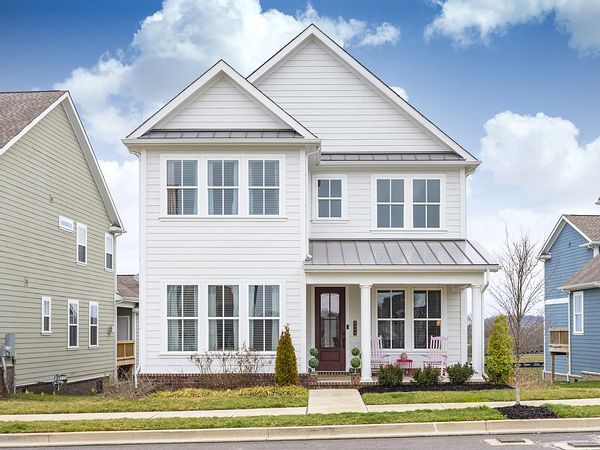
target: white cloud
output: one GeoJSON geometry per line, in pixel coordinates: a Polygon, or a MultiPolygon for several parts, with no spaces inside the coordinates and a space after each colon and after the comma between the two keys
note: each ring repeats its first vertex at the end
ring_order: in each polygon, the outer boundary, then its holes
{"type": "Polygon", "coordinates": [[[397,86],[391,86],[391,89],[399,95],[399,96],[408,101],[409,97],[405,89],[401,87],[397,86]]]}
{"type": "Polygon", "coordinates": [[[427,38],[437,35],[449,37],[458,45],[469,45],[478,40],[487,43],[492,35],[501,35],[511,26],[541,21],[553,14],[555,25],[569,35],[569,45],[583,53],[594,53],[600,51],[600,2],[595,0],[434,0],[441,8],[441,13],[426,27],[425,34],[427,38]]]}
{"type": "Polygon", "coordinates": [[[389,23],[385,22],[376,28],[375,32],[367,32],[360,42],[360,45],[365,46],[379,46],[388,43],[396,43],[400,36],[400,30],[396,27],[389,23]]]}

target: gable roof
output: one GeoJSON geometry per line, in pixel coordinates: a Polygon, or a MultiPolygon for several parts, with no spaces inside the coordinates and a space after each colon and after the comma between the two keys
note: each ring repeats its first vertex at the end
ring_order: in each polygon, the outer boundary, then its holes
{"type": "Polygon", "coordinates": [[[117,275],[117,293],[125,299],[139,299],[139,275],[117,275]]]}
{"type": "Polygon", "coordinates": [[[112,198],[91,145],[82,124],[74,104],[68,91],[32,91],[30,92],[14,92],[0,93],[0,156],[7,151],[24,135],[48,114],[57,107],[62,106],[80,145],[105,206],[115,232],[124,232],[123,225],[112,198]]]}
{"type": "Polygon", "coordinates": [[[145,133],[151,130],[160,122],[169,115],[203,87],[216,78],[223,75],[227,77],[238,87],[271,112],[277,118],[286,124],[304,138],[309,139],[319,139],[294,118],[242,76],[224,61],[220,60],[210,68],[167,103],[131,133],[122,141],[127,144],[135,142],[136,139],[143,138],[145,133]]]}
{"type": "Polygon", "coordinates": [[[591,244],[600,242],[600,215],[586,215],[562,214],[552,231],[544,243],[539,254],[539,258],[542,258],[549,253],[550,249],[566,224],[569,225],[591,244]]]}
{"type": "Polygon", "coordinates": [[[600,287],[600,255],[597,255],[581,269],[570,278],[561,289],[569,290],[573,290],[589,288],[600,287]]]}
{"type": "Polygon", "coordinates": [[[465,163],[476,166],[481,163],[474,156],[452,139],[397,93],[328,36],[312,23],[307,28],[294,38],[274,55],[255,70],[247,78],[251,83],[255,83],[267,74],[297,48],[301,46],[310,39],[315,39],[334,53],[356,73],[370,85],[419,124],[440,142],[465,159],[465,163]]]}

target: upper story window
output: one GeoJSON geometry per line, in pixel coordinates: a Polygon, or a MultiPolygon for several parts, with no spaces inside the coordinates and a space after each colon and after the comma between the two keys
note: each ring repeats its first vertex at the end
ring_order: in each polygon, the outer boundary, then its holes
{"type": "Polygon", "coordinates": [[[342,218],[342,179],[336,178],[319,178],[317,181],[317,214],[318,218],[342,218]]]}
{"type": "Polygon", "coordinates": [[[114,251],[114,235],[107,233],[105,233],[105,270],[113,270],[113,264],[114,257],[113,259],[114,251]]]}
{"type": "Polygon", "coordinates": [[[72,232],[74,231],[74,220],[70,218],[62,216],[59,216],[59,228],[60,228],[67,231],[72,232]]]}
{"type": "Polygon", "coordinates": [[[573,292],[573,334],[584,334],[584,296],[583,292],[573,292]]]}
{"type": "Polygon", "coordinates": [[[377,228],[404,228],[404,179],[377,179],[376,186],[376,193],[377,207],[376,212],[377,228]]]}
{"type": "Polygon", "coordinates": [[[209,351],[233,351],[238,350],[239,334],[239,286],[235,285],[208,285],[208,303],[209,351]]]}
{"type": "Polygon", "coordinates": [[[77,348],[79,345],[79,300],[68,300],[68,348],[77,348]]]}
{"type": "Polygon", "coordinates": [[[87,226],[81,223],[77,223],[77,263],[83,264],[87,264],[87,226]]]}
{"type": "Polygon", "coordinates": [[[208,215],[238,215],[238,160],[208,160],[208,215]]]}
{"type": "Polygon", "coordinates": [[[42,296],[42,317],[41,330],[42,334],[51,334],[51,297],[47,296],[42,296]]]}
{"type": "Polygon", "coordinates": [[[169,285],[167,288],[167,347],[168,351],[198,351],[198,287],[194,285],[169,285]]]}
{"type": "Polygon", "coordinates": [[[279,178],[279,160],[248,160],[248,167],[249,205],[249,215],[279,215],[279,178]]]}
{"type": "Polygon", "coordinates": [[[197,215],[198,173],[197,166],[198,162],[195,160],[167,160],[167,215],[197,215]]]}
{"type": "Polygon", "coordinates": [[[382,337],[382,347],[388,349],[403,349],[405,346],[405,292],[401,290],[377,290],[377,335],[382,337]]]}
{"type": "Polygon", "coordinates": [[[426,179],[413,179],[413,228],[440,228],[441,187],[441,180],[428,178],[426,179]]]}

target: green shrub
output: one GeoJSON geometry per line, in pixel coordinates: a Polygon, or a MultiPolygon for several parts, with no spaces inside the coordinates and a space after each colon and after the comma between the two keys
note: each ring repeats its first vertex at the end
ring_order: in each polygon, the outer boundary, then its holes
{"type": "Polygon", "coordinates": [[[296,355],[288,325],[286,325],[280,337],[276,351],[276,357],[274,381],[278,386],[299,385],[299,377],[296,359],[296,355]]]}
{"type": "Polygon", "coordinates": [[[397,366],[393,364],[389,364],[381,367],[378,373],[378,381],[380,385],[387,386],[396,386],[401,384],[403,379],[404,373],[404,369],[397,366]]]}
{"type": "Polygon", "coordinates": [[[360,349],[356,347],[353,347],[351,351],[352,356],[359,357],[361,353],[360,349]]]}
{"type": "Polygon", "coordinates": [[[317,369],[320,363],[320,361],[315,357],[313,357],[309,359],[308,364],[311,369],[317,369]]]}
{"type": "Polygon", "coordinates": [[[356,369],[356,368],[360,367],[361,363],[361,359],[360,358],[355,356],[355,357],[352,358],[350,362],[352,368],[356,369]]]}
{"type": "Polygon", "coordinates": [[[473,368],[466,363],[462,366],[459,362],[455,364],[447,367],[447,371],[449,379],[451,384],[461,385],[467,382],[474,374],[473,368]]]}
{"type": "Polygon", "coordinates": [[[319,352],[318,353],[318,349],[313,347],[313,348],[310,349],[309,354],[313,357],[317,357],[319,352]]]}
{"type": "Polygon", "coordinates": [[[439,383],[440,369],[433,367],[429,366],[422,369],[418,368],[414,369],[413,374],[413,383],[422,386],[435,385],[439,383]]]}
{"type": "Polygon", "coordinates": [[[486,367],[486,380],[492,384],[503,385],[508,384],[513,372],[513,367],[512,363],[513,357],[512,347],[513,343],[509,330],[508,320],[505,316],[499,315],[495,320],[493,324],[488,343],[486,367]]]}

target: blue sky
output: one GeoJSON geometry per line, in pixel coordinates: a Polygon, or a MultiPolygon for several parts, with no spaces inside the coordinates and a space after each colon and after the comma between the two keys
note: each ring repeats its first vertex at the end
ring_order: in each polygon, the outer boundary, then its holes
{"type": "Polygon", "coordinates": [[[0,90],[70,88],[130,233],[124,240],[120,272],[137,271],[137,237],[135,161],[118,141],[147,115],[221,57],[246,74],[313,20],[388,84],[405,90],[411,103],[468,150],[484,160],[482,167],[469,182],[469,234],[494,251],[500,248],[505,228],[528,231],[539,241],[549,231],[561,212],[600,212],[593,202],[600,194],[597,170],[600,158],[600,2],[548,0],[544,2],[506,1],[503,9],[483,0],[343,1],[260,1],[256,0],[222,1],[149,1],[145,0],[59,1],[5,0],[0,6],[0,47],[4,58],[0,70],[0,90]],[[387,22],[389,36],[377,28],[387,22]]]}

